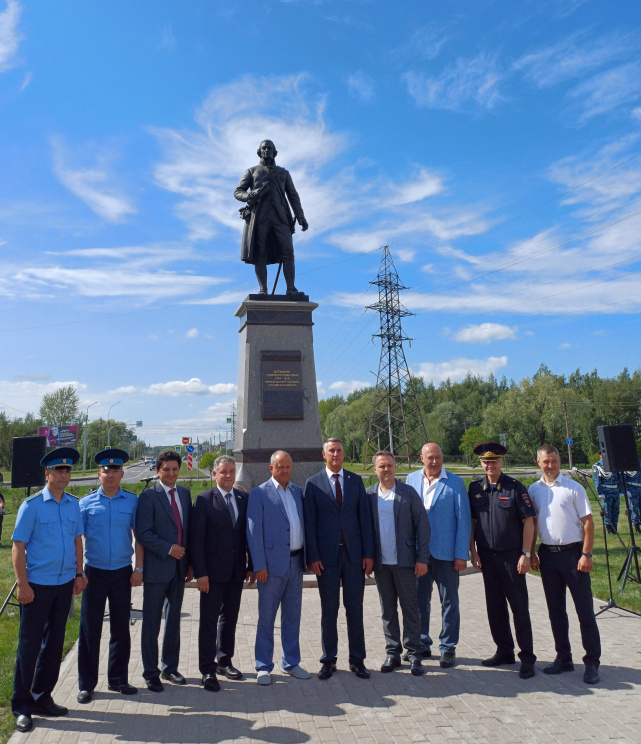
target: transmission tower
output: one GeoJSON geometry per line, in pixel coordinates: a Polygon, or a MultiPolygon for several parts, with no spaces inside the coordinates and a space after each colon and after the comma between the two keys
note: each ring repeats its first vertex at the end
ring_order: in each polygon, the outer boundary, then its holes
{"type": "Polygon", "coordinates": [[[381,339],[381,353],[368,434],[367,453],[371,454],[380,448],[390,451],[398,461],[409,461],[427,440],[427,435],[403,349],[403,341],[411,341],[402,331],[401,318],[414,315],[400,303],[399,292],[408,289],[400,281],[387,244],[383,249],[383,254],[376,281],[369,283],[379,287],[378,302],[366,308],[378,311],[380,318],[380,332],[374,335],[381,339]],[[412,446],[411,435],[417,435],[420,442],[417,448],[412,446]]]}

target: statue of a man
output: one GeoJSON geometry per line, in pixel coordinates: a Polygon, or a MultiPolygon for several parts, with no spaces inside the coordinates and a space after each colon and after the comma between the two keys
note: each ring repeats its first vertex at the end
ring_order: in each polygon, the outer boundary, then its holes
{"type": "Polygon", "coordinates": [[[254,264],[260,294],[267,294],[267,264],[282,263],[288,295],[299,294],[295,286],[295,268],[292,236],[297,220],[304,232],[309,228],[289,171],[275,164],[276,149],[272,141],[263,139],[257,151],[261,163],[246,170],[234,192],[235,198],[247,204],[240,212],[245,221],[241,249],[241,261],[254,264]]]}

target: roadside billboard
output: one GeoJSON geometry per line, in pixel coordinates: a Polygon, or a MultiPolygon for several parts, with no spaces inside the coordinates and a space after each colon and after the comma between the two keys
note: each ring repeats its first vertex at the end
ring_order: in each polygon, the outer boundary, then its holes
{"type": "Polygon", "coordinates": [[[76,447],[78,440],[78,426],[72,426],[70,427],[39,427],[37,435],[47,437],[47,447],[68,446],[76,447]]]}

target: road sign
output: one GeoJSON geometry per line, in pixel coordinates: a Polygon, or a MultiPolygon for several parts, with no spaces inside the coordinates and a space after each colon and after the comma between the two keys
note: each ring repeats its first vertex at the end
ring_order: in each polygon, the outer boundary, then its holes
{"type": "Polygon", "coordinates": [[[174,449],[175,449],[175,451],[180,453],[182,450],[182,446],[180,445],[176,445],[174,449]]]}
{"type": "Polygon", "coordinates": [[[573,443],[573,439],[571,438],[566,438],[566,444],[571,446],[573,443]]]}
{"type": "Polygon", "coordinates": [[[136,421],[136,427],[142,427],[143,425],[143,421],[136,421]]]}
{"type": "Polygon", "coordinates": [[[186,445],[189,444],[190,440],[190,437],[183,437],[182,440],[182,444],[186,445]]]}
{"type": "Polygon", "coordinates": [[[233,420],[231,416],[230,416],[226,418],[226,423],[228,424],[232,424],[233,422],[233,420]]]}
{"type": "Polygon", "coordinates": [[[189,445],[187,446],[186,447],[186,451],[190,454],[194,452],[195,448],[193,445],[189,445]]]}

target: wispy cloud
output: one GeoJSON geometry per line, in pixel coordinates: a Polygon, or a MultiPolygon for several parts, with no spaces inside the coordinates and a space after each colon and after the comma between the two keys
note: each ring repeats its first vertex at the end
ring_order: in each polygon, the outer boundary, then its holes
{"type": "Polygon", "coordinates": [[[516,339],[516,329],[506,325],[494,323],[482,323],[484,324],[470,325],[465,327],[456,332],[453,337],[455,341],[471,343],[489,343],[499,340],[516,339]]]}
{"type": "Polygon", "coordinates": [[[199,334],[199,330],[197,328],[193,328],[189,330],[185,333],[185,338],[189,339],[193,339],[197,338],[199,334]]]}
{"type": "Polygon", "coordinates": [[[568,105],[567,110],[570,115],[576,114],[579,124],[583,124],[591,118],[611,110],[617,106],[624,104],[628,105],[641,97],[641,90],[639,84],[641,77],[641,61],[633,61],[615,67],[596,75],[576,86],[567,96],[568,105]]]}
{"type": "Polygon", "coordinates": [[[349,75],[347,79],[347,86],[350,93],[355,97],[363,101],[370,101],[376,96],[374,81],[372,77],[361,71],[359,71],[349,75]]]}
{"type": "Polygon", "coordinates": [[[389,200],[389,204],[396,205],[409,204],[421,201],[426,198],[440,193],[445,188],[441,178],[424,168],[419,168],[418,173],[405,183],[399,184],[390,184],[389,189],[391,196],[389,200]]]}
{"type": "Polygon", "coordinates": [[[176,38],[171,24],[164,24],[159,31],[159,43],[158,45],[161,50],[172,52],[176,49],[176,38]]]}
{"type": "Polygon", "coordinates": [[[15,58],[18,50],[19,44],[23,37],[18,33],[18,24],[22,10],[21,4],[15,0],[7,0],[5,10],[0,13],[0,72],[4,72],[14,66],[16,62],[15,58]]]}
{"type": "Polygon", "coordinates": [[[508,356],[492,357],[484,359],[455,358],[449,361],[436,363],[428,362],[419,364],[418,374],[427,382],[439,383],[447,380],[456,381],[462,380],[470,373],[476,376],[486,377],[497,372],[508,365],[508,356]]]}
{"type": "Polygon", "coordinates": [[[110,167],[115,155],[106,149],[100,149],[90,146],[86,149],[90,151],[86,154],[77,152],[72,155],[61,137],[53,137],[51,141],[53,153],[53,170],[59,181],[98,215],[109,222],[117,223],[122,222],[137,211],[129,198],[119,189],[114,184],[115,179],[110,167]],[[80,166],[71,164],[72,159],[92,160],[92,164],[80,166]]]}
{"type": "Polygon", "coordinates": [[[228,395],[236,392],[237,386],[232,383],[218,383],[210,385],[205,384],[198,378],[193,378],[186,381],[170,381],[162,383],[155,383],[147,387],[141,388],[133,386],[129,386],[121,387],[109,392],[109,394],[129,394],[140,393],[148,395],[164,395],[174,397],[189,395],[203,396],[204,395],[228,395]]]}
{"type": "Polygon", "coordinates": [[[448,66],[438,75],[434,76],[422,72],[410,71],[403,74],[402,78],[406,85],[408,92],[418,105],[422,107],[459,111],[469,109],[470,103],[480,109],[491,109],[506,98],[500,90],[505,74],[500,68],[496,54],[482,52],[472,59],[459,58],[455,63],[448,66]]]}
{"type": "Polygon", "coordinates": [[[448,37],[434,28],[427,27],[416,29],[407,40],[399,45],[390,52],[390,57],[394,63],[415,64],[417,60],[429,61],[437,58],[448,39],[448,37]]]}

